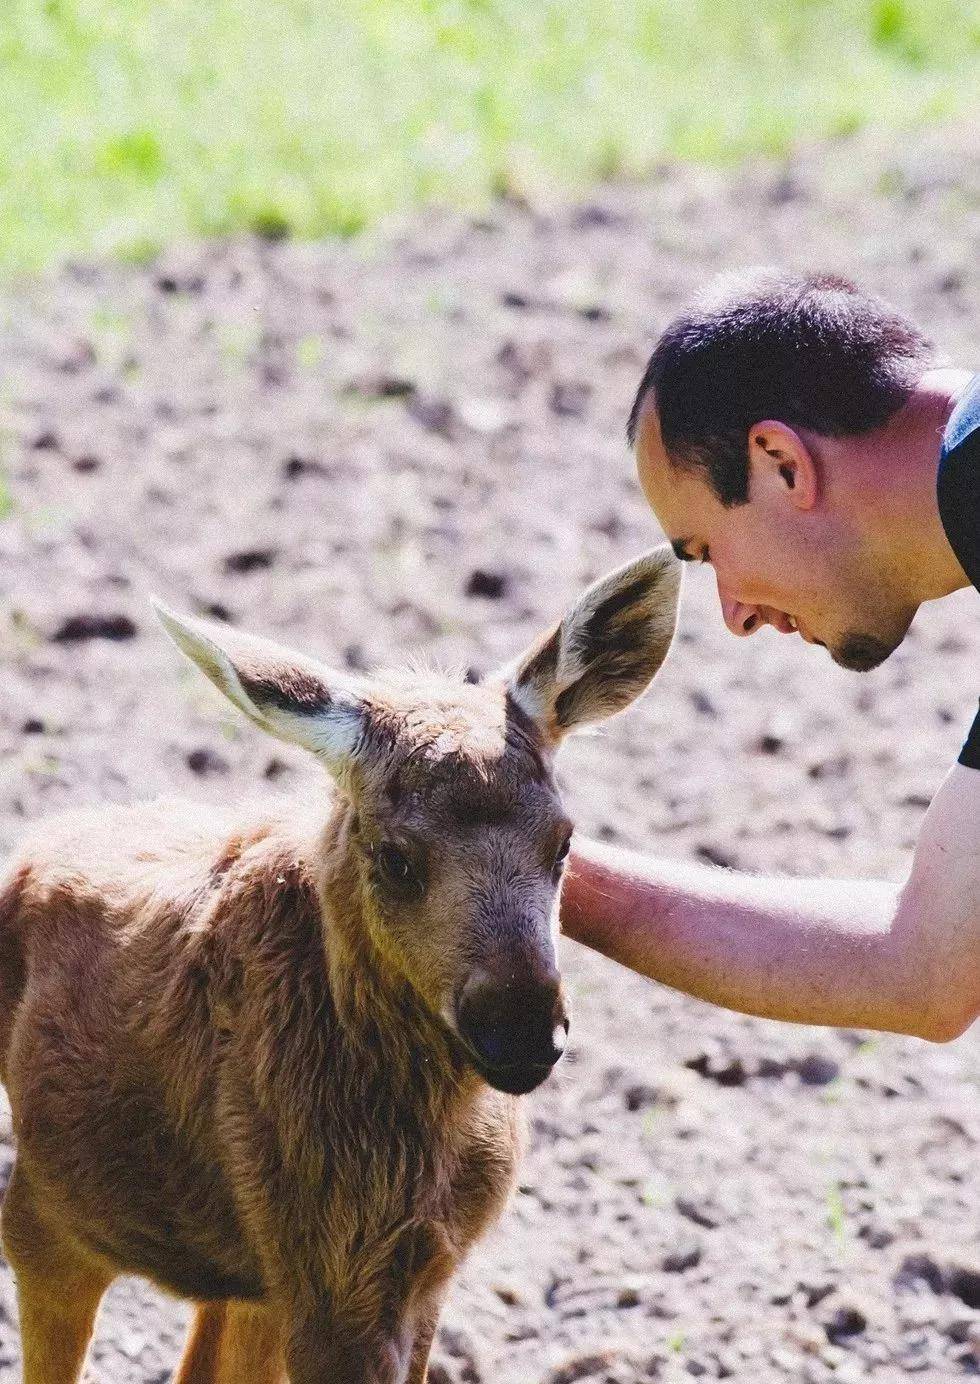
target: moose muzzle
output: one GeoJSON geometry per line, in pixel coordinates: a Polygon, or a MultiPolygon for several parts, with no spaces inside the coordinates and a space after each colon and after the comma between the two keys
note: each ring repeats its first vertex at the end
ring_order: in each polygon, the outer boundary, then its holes
{"type": "Polygon", "coordinates": [[[509,966],[503,971],[477,967],[462,987],[456,1006],[457,1030],[473,1064],[484,1080],[497,1089],[517,1096],[533,1090],[545,1080],[564,1051],[569,1027],[568,1014],[559,975],[553,965],[545,966],[539,962],[536,966],[509,966]]]}

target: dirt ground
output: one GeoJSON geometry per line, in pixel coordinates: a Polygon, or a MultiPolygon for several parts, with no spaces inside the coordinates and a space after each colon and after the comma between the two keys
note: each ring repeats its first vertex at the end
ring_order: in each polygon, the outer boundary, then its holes
{"type": "MultiPolygon", "coordinates": [[[[478,219],[430,212],[357,244],[234,243],[182,248],[146,268],[80,264],[5,292],[0,307],[0,426],[13,510],[0,524],[0,849],[10,848],[26,822],[55,807],[177,790],[205,801],[292,791],[318,772],[296,753],[227,718],[204,681],[180,664],[146,604],[151,591],[360,668],[416,653],[483,671],[524,646],[588,578],[657,540],[624,444],[624,420],[654,332],[711,271],[761,260],[836,267],[863,279],[915,313],[957,363],[980,367],[980,156],[975,131],[944,130],[896,148],[864,137],[800,155],[789,167],[710,172],[665,167],[644,186],[604,187],[574,206],[500,205],[478,219]]],[[[567,944],[563,959],[575,1006],[571,1057],[531,1102],[534,1141],[511,1209],[459,1278],[445,1312],[432,1384],[631,1384],[637,1380],[944,1381],[980,1374],[978,1175],[980,1048],[975,1032],[949,1045],[748,1021],[684,999],[567,944]]],[[[903,648],[874,675],[837,671],[822,652],[771,632],[736,642],[722,628],[709,572],[687,580],[680,637],[646,702],[565,752],[561,773],[581,829],[666,855],[779,872],[902,877],[925,808],[966,731],[980,688],[980,601],[968,592],[922,612],[903,648]]],[[[130,1281],[118,1284],[104,1304],[90,1377],[110,1384],[162,1383],[178,1355],[185,1309],[130,1281]]],[[[13,1284],[0,1276],[0,1382],[20,1378],[13,1284]]]]}

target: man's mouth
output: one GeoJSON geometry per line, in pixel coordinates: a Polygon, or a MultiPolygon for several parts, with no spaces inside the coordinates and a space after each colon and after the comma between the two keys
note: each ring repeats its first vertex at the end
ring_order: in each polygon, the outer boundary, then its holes
{"type": "Polygon", "coordinates": [[[787,627],[786,632],[793,632],[798,633],[803,640],[808,644],[822,646],[822,641],[815,639],[799,621],[796,616],[786,615],[785,618],[787,627]]]}

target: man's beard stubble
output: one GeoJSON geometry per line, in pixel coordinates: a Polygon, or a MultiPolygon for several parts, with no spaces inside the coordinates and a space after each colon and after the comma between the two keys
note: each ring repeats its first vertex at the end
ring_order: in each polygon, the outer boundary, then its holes
{"type": "Polygon", "coordinates": [[[834,662],[845,669],[858,672],[868,672],[880,666],[895,650],[902,641],[888,642],[873,635],[853,633],[844,636],[838,644],[829,651],[834,662]]]}

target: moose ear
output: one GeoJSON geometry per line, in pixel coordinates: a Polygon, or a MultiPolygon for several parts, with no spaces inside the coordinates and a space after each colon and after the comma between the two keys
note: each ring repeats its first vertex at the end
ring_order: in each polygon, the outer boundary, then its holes
{"type": "Polygon", "coordinates": [[[319,756],[334,773],[342,773],[352,759],[364,728],[363,703],[353,680],[270,641],[212,622],[178,615],[152,597],[154,609],[174,642],[240,711],[269,734],[300,745],[319,756]]]}
{"type": "Polygon", "coordinates": [[[508,692],[516,704],[539,725],[546,743],[554,748],[571,729],[609,717],[625,708],[642,694],[664,661],[674,633],[680,586],[680,563],[665,544],[609,574],[588,588],[551,633],[515,662],[506,673],[508,692]]]}

